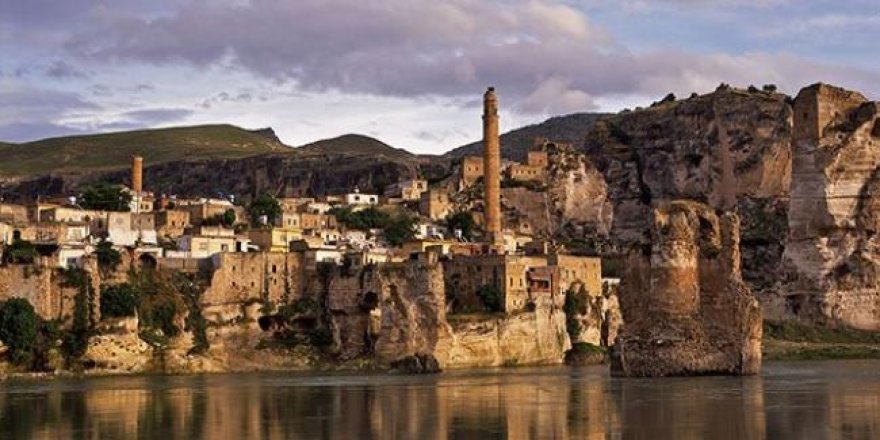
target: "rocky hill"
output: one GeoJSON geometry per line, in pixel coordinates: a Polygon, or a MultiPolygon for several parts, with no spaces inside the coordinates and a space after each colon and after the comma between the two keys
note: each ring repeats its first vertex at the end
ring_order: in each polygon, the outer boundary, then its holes
{"type": "Polygon", "coordinates": [[[392,147],[374,138],[357,134],[347,134],[338,137],[322,140],[301,146],[296,149],[297,152],[309,155],[350,156],[354,157],[361,156],[369,156],[389,159],[394,160],[415,160],[415,155],[403,149],[392,147]]]}
{"type": "Polygon", "coordinates": [[[294,148],[282,144],[271,129],[251,131],[232,126],[222,125],[152,130],[50,139],[23,144],[0,145],[0,195],[11,200],[27,200],[38,194],[74,194],[82,185],[98,181],[127,182],[130,154],[144,155],[146,188],[154,192],[187,195],[237,194],[245,198],[264,192],[280,195],[318,195],[351,190],[355,186],[367,191],[381,191],[386,185],[401,179],[444,174],[445,166],[433,166],[430,160],[390,146],[370,137],[350,134],[294,148]],[[11,165],[20,163],[20,170],[11,165]]]}
{"type": "Polygon", "coordinates": [[[128,167],[132,154],[141,154],[147,163],[156,164],[180,161],[195,157],[202,159],[232,159],[270,153],[282,153],[288,151],[289,147],[280,142],[271,130],[250,131],[230,125],[202,125],[204,126],[181,127],[53,138],[18,144],[0,144],[0,180],[12,181],[52,174],[101,172],[128,167]]]}
{"type": "MultiPolygon", "coordinates": [[[[533,147],[535,138],[545,138],[560,142],[566,142],[580,145],[595,123],[607,115],[598,113],[576,113],[551,118],[541,123],[527,126],[510,131],[501,135],[502,155],[505,159],[521,161],[526,157],[526,153],[533,147]]],[[[445,158],[455,159],[469,155],[482,155],[482,142],[478,141],[454,149],[445,154],[445,158]]]]}

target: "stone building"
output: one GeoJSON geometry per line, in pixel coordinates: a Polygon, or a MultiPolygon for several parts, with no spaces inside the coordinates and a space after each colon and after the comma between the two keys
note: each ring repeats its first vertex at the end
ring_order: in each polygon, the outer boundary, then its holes
{"type": "Polygon", "coordinates": [[[414,179],[395,183],[388,186],[383,193],[383,197],[387,199],[399,199],[405,201],[415,201],[419,200],[424,192],[428,190],[428,181],[421,179],[414,179]]]}
{"type": "Polygon", "coordinates": [[[447,290],[451,294],[450,306],[453,311],[477,311],[485,308],[478,292],[486,286],[494,286],[501,295],[501,312],[512,313],[532,308],[541,301],[561,307],[566,291],[584,286],[591,296],[601,295],[601,264],[598,258],[572,256],[564,255],[531,255],[459,255],[444,263],[444,274],[447,290]]]}
{"type": "Polygon", "coordinates": [[[189,211],[173,209],[174,210],[164,210],[155,212],[155,226],[158,237],[175,238],[181,236],[190,225],[190,220],[189,211]]]}
{"type": "Polygon", "coordinates": [[[470,186],[483,177],[484,173],[484,161],[482,157],[476,156],[466,156],[462,158],[459,173],[460,171],[460,180],[462,188],[470,186]]]}
{"type": "Polygon", "coordinates": [[[186,211],[189,213],[189,220],[192,225],[201,225],[205,220],[222,215],[230,209],[234,211],[236,218],[236,223],[247,223],[247,214],[244,208],[224,199],[211,199],[203,198],[192,200],[181,199],[176,202],[175,209],[186,211]]]}
{"type": "Polygon", "coordinates": [[[433,220],[437,220],[445,218],[450,213],[452,206],[448,193],[441,189],[432,189],[422,193],[419,206],[419,213],[433,220]]]}
{"type": "Polygon", "coordinates": [[[281,253],[289,252],[291,242],[302,239],[303,233],[301,228],[271,227],[265,227],[258,229],[252,229],[248,231],[248,236],[250,240],[264,252],[281,253]]]}
{"type": "Polygon", "coordinates": [[[205,318],[214,324],[229,323],[242,315],[242,304],[252,302],[263,302],[277,304],[285,304],[302,297],[305,273],[302,253],[227,253],[213,255],[213,270],[210,276],[210,286],[204,293],[201,298],[205,318]]]}
{"type": "Polygon", "coordinates": [[[195,227],[188,233],[182,236],[177,239],[177,245],[179,250],[186,253],[186,256],[190,258],[207,258],[220,253],[248,251],[245,249],[240,249],[240,246],[236,246],[237,242],[236,236],[233,230],[220,227],[203,227],[195,227]]]}
{"type": "Polygon", "coordinates": [[[4,221],[10,224],[21,224],[29,222],[28,210],[26,206],[14,204],[4,203],[0,202],[0,221],[4,221]]]}
{"type": "Polygon", "coordinates": [[[344,203],[349,206],[357,207],[361,207],[377,205],[379,202],[379,196],[376,194],[361,193],[359,188],[354,188],[353,192],[345,194],[344,203]]]}

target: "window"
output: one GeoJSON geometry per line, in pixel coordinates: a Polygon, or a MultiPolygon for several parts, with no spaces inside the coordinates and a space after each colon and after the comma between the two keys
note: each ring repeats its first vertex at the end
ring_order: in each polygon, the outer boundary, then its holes
{"type": "Polygon", "coordinates": [[[272,267],[272,273],[277,273],[277,266],[273,264],[272,267]]]}

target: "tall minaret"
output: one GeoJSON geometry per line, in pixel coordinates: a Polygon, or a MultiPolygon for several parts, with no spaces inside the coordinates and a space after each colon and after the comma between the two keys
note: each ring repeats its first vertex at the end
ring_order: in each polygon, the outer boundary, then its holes
{"type": "Polygon", "coordinates": [[[498,102],[494,87],[489,87],[484,95],[483,132],[484,156],[484,181],[485,195],[484,205],[486,230],[488,234],[489,243],[496,249],[503,245],[503,238],[501,220],[500,193],[500,148],[498,102]]]}
{"type": "Polygon", "coordinates": [[[143,174],[143,160],[142,156],[138,155],[133,155],[131,158],[131,188],[135,195],[140,195],[143,190],[143,182],[142,178],[143,174]]]}

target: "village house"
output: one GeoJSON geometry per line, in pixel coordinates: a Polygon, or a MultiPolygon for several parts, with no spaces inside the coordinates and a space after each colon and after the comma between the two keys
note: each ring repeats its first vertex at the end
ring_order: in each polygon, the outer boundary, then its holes
{"type": "Polygon", "coordinates": [[[375,194],[368,194],[360,192],[359,188],[355,188],[353,192],[346,194],[344,201],[346,205],[357,208],[361,208],[369,206],[376,206],[379,202],[379,196],[375,194]]]}
{"type": "Polygon", "coordinates": [[[249,230],[247,234],[249,238],[254,245],[258,246],[260,250],[265,252],[282,253],[289,252],[291,242],[303,239],[303,234],[302,229],[298,228],[274,227],[264,227],[262,228],[249,230]]]}
{"type": "Polygon", "coordinates": [[[386,188],[382,196],[387,199],[399,199],[403,201],[415,201],[420,200],[421,196],[428,188],[427,180],[417,179],[394,183],[386,188]]]}
{"type": "Polygon", "coordinates": [[[177,239],[178,252],[166,252],[166,256],[179,258],[183,257],[188,258],[207,258],[219,253],[234,252],[247,252],[248,248],[249,240],[242,237],[237,237],[233,230],[221,227],[203,227],[195,227],[191,231],[177,239]]]}

